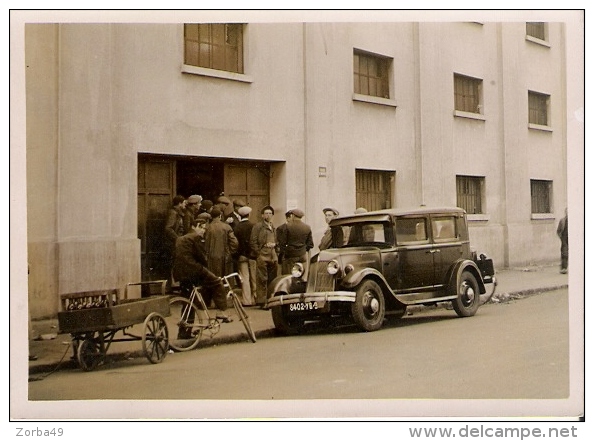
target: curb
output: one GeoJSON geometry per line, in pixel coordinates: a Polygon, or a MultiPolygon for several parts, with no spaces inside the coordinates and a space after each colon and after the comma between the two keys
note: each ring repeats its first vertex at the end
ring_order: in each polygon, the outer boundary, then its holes
{"type": "MultiPolygon", "coordinates": [[[[69,345],[62,360],[56,362],[33,366],[29,367],[29,376],[33,375],[46,374],[43,378],[30,377],[28,381],[34,381],[41,380],[52,373],[62,368],[73,369],[79,369],[78,362],[67,355],[71,352],[71,346],[69,345]]],[[[538,288],[533,288],[516,291],[497,293],[488,301],[484,304],[495,304],[504,303],[545,292],[568,288],[568,284],[538,288]]],[[[225,344],[245,342],[250,342],[245,332],[240,333],[202,339],[198,348],[212,347],[225,344]]],[[[144,358],[143,350],[138,350],[108,354],[106,354],[104,364],[110,363],[132,358],[144,358]]],[[[407,308],[408,313],[420,312],[431,309],[440,308],[445,308],[445,304],[439,303],[431,306],[415,305],[407,308]]],[[[255,331],[256,339],[263,339],[278,336],[274,328],[255,331]]]]}
{"type": "MultiPolygon", "coordinates": [[[[29,382],[40,380],[58,370],[65,369],[80,369],[78,361],[70,357],[72,351],[70,345],[68,345],[63,359],[57,362],[53,362],[29,367],[29,375],[47,374],[41,378],[29,378],[29,382]]],[[[205,338],[200,340],[199,348],[215,347],[215,346],[234,343],[250,342],[249,338],[245,332],[241,333],[213,338],[205,338]]],[[[123,352],[106,353],[103,364],[107,364],[127,359],[142,358],[146,358],[142,349],[123,352]]],[[[277,335],[275,329],[264,329],[266,330],[255,331],[256,339],[263,339],[272,337],[277,335]]]]}

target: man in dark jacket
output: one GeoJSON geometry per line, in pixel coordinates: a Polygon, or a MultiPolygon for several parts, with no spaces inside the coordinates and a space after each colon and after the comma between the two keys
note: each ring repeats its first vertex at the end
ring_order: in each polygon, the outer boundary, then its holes
{"type": "Polygon", "coordinates": [[[175,252],[176,240],[185,234],[184,227],[184,221],[186,200],[185,200],[184,196],[176,195],[172,201],[172,206],[169,210],[166,219],[164,227],[163,260],[167,274],[167,280],[168,289],[171,289],[176,283],[171,272],[174,260],[175,252]]]}
{"type": "Polygon", "coordinates": [[[561,241],[561,266],[560,271],[563,275],[567,273],[568,261],[568,224],[567,207],[565,210],[565,215],[559,222],[557,229],[557,234],[561,241]]]}
{"type": "Polygon", "coordinates": [[[224,312],[228,309],[227,301],[223,286],[220,278],[207,269],[207,261],[203,239],[205,231],[205,223],[203,219],[195,219],[193,225],[193,231],[179,238],[176,243],[176,250],[173,268],[173,274],[176,279],[180,281],[180,286],[183,294],[188,297],[194,285],[201,285],[203,289],[201,292],[207,306],[213,301],[220,312],[217,313],[216,317],[224,322],[230,322],[231,320],[224,312]]]}
{"type": "Polygon", "coordinates": [[[281,229],[281,226],[277,231],[277,235],[280,252],[283,257],[282,264],[282,274],[290,274],[294,264],[299,262],[305,265],[307,261],[307,252],[314,246],[313,241],[311,227],[302,221],[304,213],[301,209],[293,209],[288,212],[286,227],[281,229]]]}
{"type": "Polygon", "coordinates": [[[230,225],[222,221],[220,210],[216,207],[211,210],[212,219],[205,234],[205,245],[208,262],[208,267],[211,272],[220,277],[233,272],[233,267],[232,256],[236,253],[238,245],[237,239],[230,225]]]}
{"type": "Polygon", "coordinates": [[[250,246],[251,233],[254,225],[255,224],[248,219],[252,210],[249,206],[245,206],[238,209],[238,213],[241,219],[234,230],[235,235],[238,241],[238,249],[235,257],[237,265],[237,270],[241,277],[242,281],[242,287],[243,297],[242,302],[244,306],[250,306],[255,304],[256,284],[256,256],[250,246]]]}

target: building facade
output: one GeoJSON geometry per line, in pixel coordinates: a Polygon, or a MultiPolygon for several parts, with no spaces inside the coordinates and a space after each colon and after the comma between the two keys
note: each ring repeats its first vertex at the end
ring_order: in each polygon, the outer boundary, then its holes
{"type": "Polygon", "coordinates": [[[107,288],[122,288],[128,282],[162,278],[161,239],[164,217],[175,194],[240,197],[253,207],[252,220],[259,220],[259,209],[268,203],[276,209],[274,224],[281,225],[287,208],[303,208],[317,244],[325,226],[322,208],[331,206],[346,214],[361,206],[370,209],[424,205],[462,206],[469,214],[472,246],[492,257],[499,268],[557,261],[559,252],[555,228],[567,205],[566,37],[564,23],[413,22],[407,23],[91,24],[29,24],[25,25],[28,262],[29,268],[29,307],[32,318],[52,316],[59,310],[59,294],[107,288]]]}

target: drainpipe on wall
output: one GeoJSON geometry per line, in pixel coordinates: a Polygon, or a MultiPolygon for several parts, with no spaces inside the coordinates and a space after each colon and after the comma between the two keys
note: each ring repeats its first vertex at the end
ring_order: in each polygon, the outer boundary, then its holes
{"type": "Polygon", "coordinates": [[[423,154],[422,131],[422,119],[421,76],[420,62],[421,57],[420,50],[420,36],[419,23],[413,23],[413,30],[412,34],[414,61],[414,87],[416,98],[416,105],[414,123],[414,134],[415,150],[417,177],[416,182],[417,190],[416,188],[417,195],[420,200],[419,205],[425,205],[424,195],[423,174],[423,154]]]}
{"type": "Polygon", "coordinates": [[[303,136],[304,148],[304,155],[303,159],[304,163],[305,188],[303,205],[307,213],[312,211],[308,205],[309,197],[308,154],[308,116],[307,83],[306,38],[307,31],[306,30],[307,23],[302,23],[302,35],[303,79],[303,128],[304,132],[303,136]]]}

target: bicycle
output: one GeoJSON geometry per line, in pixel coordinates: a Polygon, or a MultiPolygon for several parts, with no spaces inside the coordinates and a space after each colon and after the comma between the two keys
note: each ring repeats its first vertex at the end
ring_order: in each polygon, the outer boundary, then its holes
{"type": "MultiPolygon", "coordinates": [[[[169,345],[173,350],[181,352],[188,351],[196,348],[205,330],[209,330],[212,337],[219,332],[222,319],[211,315],[202,295],[200,286],[194,285],[189,298],[178,296],[172,297],[169,302],[170,310],[170,315],[167,319],[170,327],[169,345]]],[[[256,343],[256,337],[250,323],[249,318],[238,296],[234,291],[230,280],[234,279],[239,282],[236,286],[241,287],[241,276],[237,273],[232,273],[220,278],[224,288],[227,292],[227,298],[231,298],[235,309],[240,320],[243,324],[251,341],[256,343]]]]}

